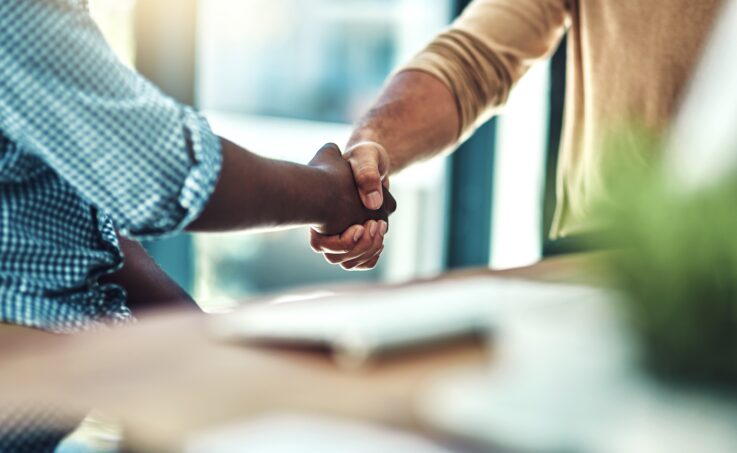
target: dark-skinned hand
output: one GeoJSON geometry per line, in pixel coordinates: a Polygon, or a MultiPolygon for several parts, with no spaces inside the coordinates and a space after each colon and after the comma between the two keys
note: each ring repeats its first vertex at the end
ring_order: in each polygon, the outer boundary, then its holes
{"type": "MultiPolygon", "coordinates": [[[[389,216],[396,210],[396,202],[390,193],[384,188],[383,193],[383,204],[379,209],[373,210],[366,208],[361,199],[350,163],[344,159],[337,145],[330,143],[322,147],[308,165],[324,172],[324,176],[330,183],[330,187],[334,187],[330,198],[325,200],[325,223],[314,227],[315,232],[328,236],[338,235],[344,232],[351,226],[364,224],[368,221],[383,221],[386,225],[389,216]]],[[[383,227],[385,233],[387,227],[383,227]]]]}

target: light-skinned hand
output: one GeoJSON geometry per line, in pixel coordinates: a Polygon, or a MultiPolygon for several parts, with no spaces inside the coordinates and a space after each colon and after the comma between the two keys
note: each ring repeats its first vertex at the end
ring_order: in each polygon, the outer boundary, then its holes
{"type": "MultiPolygon", "coordinates": [[[[311,232],[310,244],[316,252],[324,254],[328,262],[339,265],[347,270],[370,270],[376,266],[383,248],[383,240],[388,231],[388,224],[385,220],[369,221],[361,225],[354,225],[339,235],[325,235],[314,229],[311,232]]],[[[389,169],[389,157],[385,149],[376,142],[361,142],[350,147],[343,157],[350,165],[361,200],[367,209],[380,209],[384,204],[389,184],[387,176],[389,169]]],[[[395,207],[396,203],[392,200],[391,205],[395,207]]]]}
{"type": "Polygon", "coordinates": [[[325,201],[326,222],[313,228],[315,232],[328,236],[342,234],[350,227],[371,220],[375,221],[366,227],[370,232],[380,229],[378,221],[382,221],[388,227],[387,219],[396,209],[396,202],[388,191],[380,186],[382,203],[375,209],[366,208],[360,199],[352,168],[346,160],[342,157],[338,147],[333,144],[328,144],[322,147],[309,164],[312,167],[320,169],[324,172],[324,176],[334,188],[331,199],[325,201]]]}

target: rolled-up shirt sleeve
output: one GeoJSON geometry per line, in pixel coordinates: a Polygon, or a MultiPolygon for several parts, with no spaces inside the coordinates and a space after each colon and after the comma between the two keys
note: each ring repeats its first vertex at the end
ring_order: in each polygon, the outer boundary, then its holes
{"type": "Polygon", "coordinates": [[[474,0],[448,30],[437,37],[398,72],[413,70],[426,72],[436,77],[448,87],[455,97],[461,124],[458,140],[462,141],[470,135],[478,125],[489,119],[506,101],[513,86],[525,73],[533,63],[549,55],[558,44],[564,32],[569,14],[569,8],[566,0],[474,0]]]}
{"type": "Polygon", "coordinates": [[[156,236],[177,231],[185,227],[199,215],[214,189],[222,162],[220,142],[204,118],[192,108],[178,103],[119,61],[87,14],[65,0],[3,0],[0,4],[0,130],[10,139],[45,162],[92,204],[112,217],[122,233],[136,237],[156,236]]]}

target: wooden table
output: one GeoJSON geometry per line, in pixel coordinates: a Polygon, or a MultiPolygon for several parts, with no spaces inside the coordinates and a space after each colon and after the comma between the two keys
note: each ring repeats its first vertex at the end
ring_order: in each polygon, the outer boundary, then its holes
{"type": "MultiPolygon", "coordinates": [[[[469,342],[404,356],[357,371],[340,371],[326,355],[313,351],[292,351],[218,342],[208,330],[207,316],[169,312],[150,316],[132,327],[69,337],[58,337],[7,326],[0,328],[0,395],[40,397],[101,411],[120,420],[125,429],[127,446],[136,451],[178,451],[187,435],[227,422],[282,410],[317,412],[347,416],[422,431],[423,427],[415,411],[416,402],[425,382],[440,373],[458,367],[478,366],[487,363],[491,356],[483,345],[469,342]]],[[[476,270],[446,275],[443,279],[461,279],[483,275],[557,282],[588,281],[592,276],[587,270],[595,259],[579,256],[553,259],[528,268],[499,272],[476,270]]],[[[388,285],[377,290],[392,291],[388,285]]]]}

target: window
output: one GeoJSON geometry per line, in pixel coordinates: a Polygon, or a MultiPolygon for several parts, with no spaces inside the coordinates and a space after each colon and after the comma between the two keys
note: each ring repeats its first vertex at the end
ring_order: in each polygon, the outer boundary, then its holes
{"type": "MultiPolygon", "coordinates": [[[[183,56],[192,51],[190,42],[179,38],[168,12],[180,5],[174,0],[158,0],[156,8],[130,0],[92,0],[92,12],[112,46],[128,64],[135,60],[134,21],[143,17],[149,29],[166,19],[168,28],[161,34],[146,33],[136,45],[148,62],[158,62],[157,70],[147,72],[154,82],[183,99],[191,99],[191,80],[195,79],[196,105],[205,111],[215,131],[261,155],[306,163],[320,146],[330,140],[344,146],[356,118],[366,109],[392,70],[418,50],[448,23],[457,5],[450,0],[204,0],[186,2],[197,21],[196,66],[194,78],[183,56]]],[[[231,301],[268,292],[330,282],[395,281],[433,274],[443,270],[447,220],[445,160],[438,159],[412,168],[393,179],[392,189],[401,207],[392,219],[386,249],[378,270],[365,273],[348,273],[329,265],[309,250],[305,229],[253,234],[201,235],[194,238],[194,282],[189,267],[189,242],[168,241],[162,249],[150,248],[157,259],[184,287],[195,286],[195,297],[217,309],[217,301],[231,301]]],[[[541,186],[545,159],[547,70],[543,66],[533,69],[515,91],[496,128],[493,187],[476,187],[472,190],[493,191],[490,264],[499,268],[534,262],[540,255],[541,186]]],[[[187,17],[178,21],[190,30],[187,17]]]]}
{"type": "Polygon", "coordinates": [[[134,62],[135,52],[135,46],[133,22],[133,12],[135,0],[96,0],[89,3],[90,13],[93,19],[98,25],[105,36],[107,41],[123,62],[132,67],[134,62]]]}
{"type": "Polygon", "coordinates": [[[548,131],[550,64],[537,64],[523,78],[511,94],[503,114],[499,116],[497,128],[491,238],[491,266],[496,269],[518,267],[532,264],[542,259],[543,239],[542,235],[545,173],[548,131]]]}
{"type": "MultiPolygon", "coordinates": [[[[332,141],[344,146],[350,133],[350,124],[366,109],[394,67],[407,59],[448,22],[453,1],[447,0],[208,0],[200,2],[197,80],[197,100],[217,132],[262,155],[306,163],[323,143],[332,141]]],[[[303,229],[254,234],[199,236],[195,239],[196,263],[196,298],[213,304],[275,290],[336,281],[373,281],[409,278],[441,271],[442,260],[444,183],[444,162],[440,160],[411,170],[393,180],[393,190],[401,206],[400,212],[392,219],[386,252],[378,270],[365,273],[347,273],[326,263],[307,246],[307,232],[303,229]]]]}

